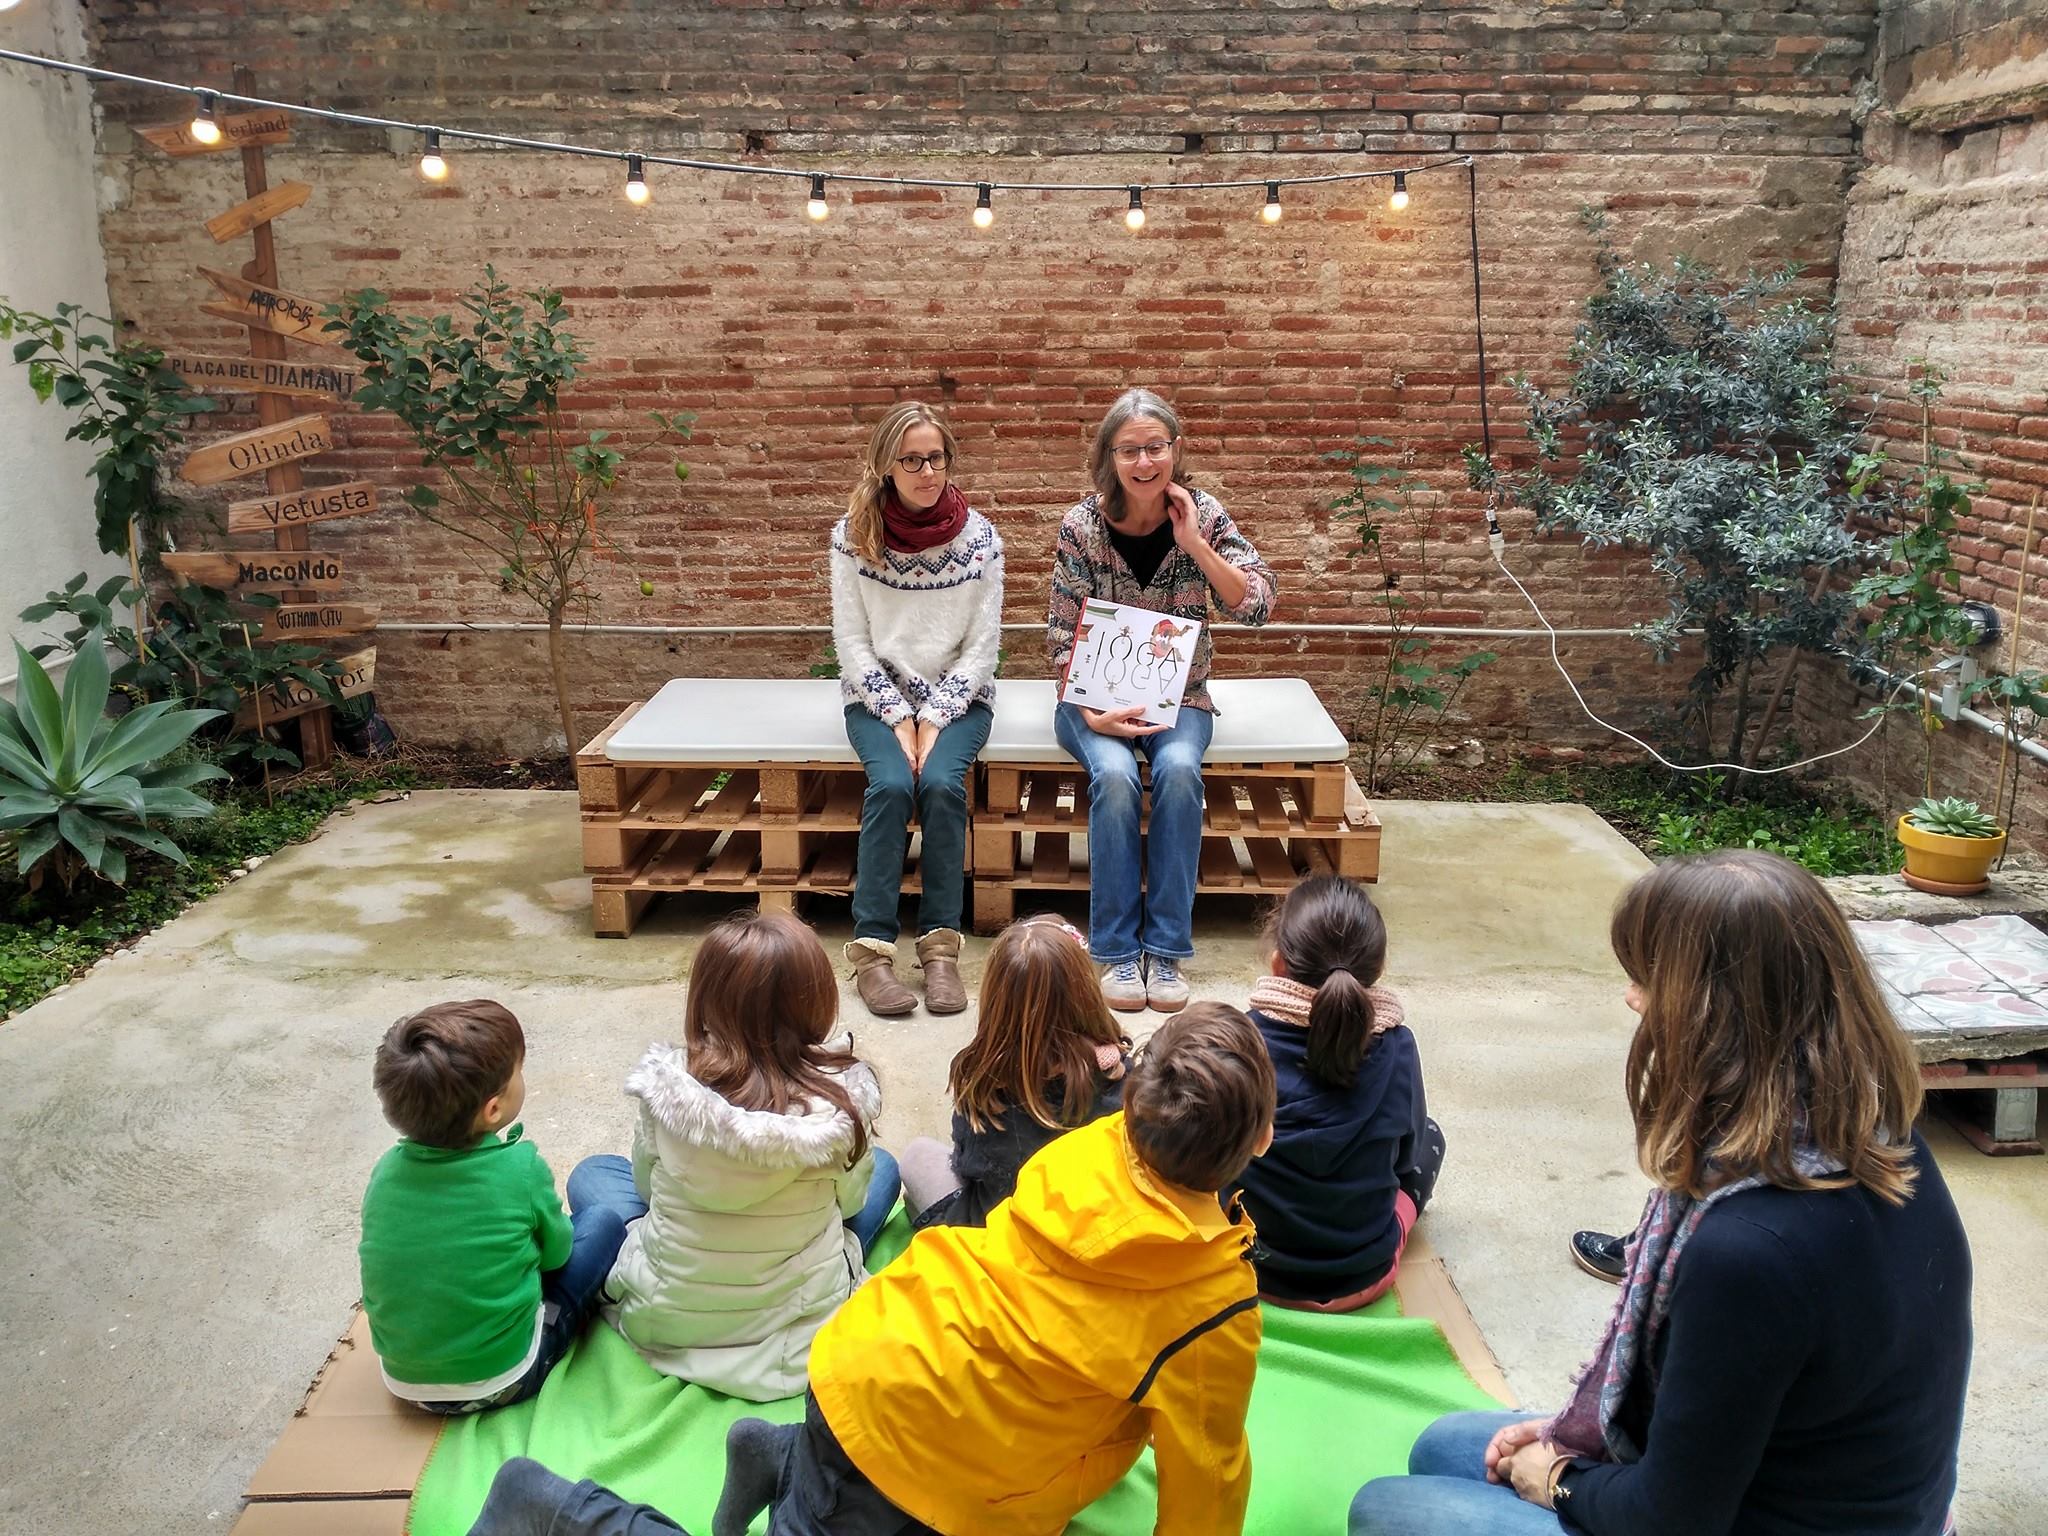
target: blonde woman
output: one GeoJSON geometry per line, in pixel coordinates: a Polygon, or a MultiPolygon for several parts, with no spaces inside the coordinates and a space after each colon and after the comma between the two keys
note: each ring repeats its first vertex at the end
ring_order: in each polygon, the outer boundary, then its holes
{"type": "Polygon", "coordinates": [[[848,736],[867,771],[853,908],[856,935],[846,949],[863,1003],[877,1016],[907,1015],[918,1001],[894,970],[902,880],[912,809],[923,832],[916,947],[930,1013],[959,1013],[968,1001],[959,973],[967,825],[966,777],[990,730],[1003,595],[1003,552],[1000,537],[949,480],[959,452],[951,428],[929,407],[906,400],[880,419],[871,434],[847,515],[832,530],[830,558],[833,622],[848,736]]]}

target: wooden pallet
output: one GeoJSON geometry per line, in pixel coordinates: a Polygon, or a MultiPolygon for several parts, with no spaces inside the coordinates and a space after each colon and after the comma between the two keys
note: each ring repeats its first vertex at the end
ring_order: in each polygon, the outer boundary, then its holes
{"type": "MultiPolygon", "coordinates": [[[[637,765],[612,763],[605,755],[606,743],[642,707],[636,703],[625,710],[576,756],[584,868],[592,877],[594,931],[600,936],[627,937],[657,895],[679,891],[754,893],[765,906],[791,908],[801,892],[850,893],[867,776],[860,762],[761,763],[749,762],[637,765]]],[[[903,890],[922,889],[914,857],[904,873],[903,890]]]]}
{"type": "MultiPolygon", "coordinates": [[[[1380,824],[1344,763],[1219,766],[1204,770],[1204,824],[1197,879],[1197,893],[1281,894],[1313,873],[1337,873],[1369,883],[1378,879],[1380,824]]],[[[990,933],[1012,919],[1019,890],[1086,890],[1091,879],[1078,845],[1085,838],[1088,816],[1086,777],[1078,767],[996,763],[981,767],[972,836],[974,927],[990,933]]],[[[1141,815],[1149,820],[1149,792],[1141,815]]]]}

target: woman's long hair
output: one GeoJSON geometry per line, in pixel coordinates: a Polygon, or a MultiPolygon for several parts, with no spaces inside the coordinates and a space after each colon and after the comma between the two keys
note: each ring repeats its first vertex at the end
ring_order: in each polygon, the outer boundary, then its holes
{"type": "Polygon", "coordinates": [[[1924,1096],[1913,1051],[1891,1013],[1840,911],[1814,876],[1789,860],[1760,851],[1734,850],[1669,860],[1638,880],[1622,898],[1610,924],[1613,952],[1643,995],[1642,1016],[1627,1057],[1627,1090],[1643,1170],[1663,1187],[1697,1197],[1734,1180],[1755,1175],[1780,1188],[1800,1190],[1862,1186],[1896,1205],[1913,1189],[1911,1128],[1924,1096]],[[1843,1167],[1841,1177],[1808,1178],[1795,1167],[1794,1150],[1803,1139],[1843,1167]]]}
{"type": "Polygon", "coordinates": [[[1367,989],[1379,980],[1385,965],[1386,931],[1380,913],[1360,885],[1339,876],[1318,876],[1296,886],[1281,903],[1268,926],[1268,938],[1289,978],[1316,991],[1310,1010],[1306,1063],[1311,1075],[1332,1087],[1349,1088],[1371,1047],[1375,1011],[1367,989]]]}
{"type": "Polygon", "coordinates": [[[1142,418],[1157,420],[1173,443],[1170,456],[1171,481],[1184,485],[1190,484],[1184,465],[1184,447],[1181,421],[1171,405],[1153,391],[1135,387],[1121,394],[1106,413],[1096,433],[1089,460],[1090,480],[1098,496],[1102,515],[1112,523],[1121,521],[1125,507],[1124,490],[1117,474],[1113,451],[1117,434],[1134,420],[1142,418]]]}
{"type": "Polygon", "coordinates": [[[949,480],[958,461],[958,445],[950,426],[928,406],[914,400],[898,403],[875,424],[868,441],[858,482],[849,499],[847,519],[848,540],[857,555],[872,564],[882,562],[884,547],[883,503],[890,484],[890,474],[907,431],[924,424],[938,429],[948,458],[947,473],[949,480]]]}
{"type": "Polygon", "coordinates": [[[689,974],[684,1031],[689,1070],[696,1079],[737,1107],[781,1114],[807,1101],[827,1103],[846,1114],[855,1129],[846,1167],[852,1168],[868,1150],[867,1128],[838,1075],[856,1063],[851,1053],[823,1048],[837,1021],[839,992],[832,964],[814,932],[791,913],[746,909],[717,923],[700,945],[689,974]]]}
{"type": "Polygon", "coordinates": [[[1098,1046],[1128,1047],[1103,998],[1100,981],[1083,945],[1056,919],[1033,919],[1009,925],[992,945],[984,972],[976,1034],[951,1062],[947,1082],[953,1102],[976,1132],[989,1128],[1012,1106],[1022,1106],[1039,1125],[1062,1130],[1085,1123],[1095,1097],[1098,1046]],[[1047,1088],[1058,1081],[1061,1101],[1056,1111],[1048,1102],[1047,1088]]]}

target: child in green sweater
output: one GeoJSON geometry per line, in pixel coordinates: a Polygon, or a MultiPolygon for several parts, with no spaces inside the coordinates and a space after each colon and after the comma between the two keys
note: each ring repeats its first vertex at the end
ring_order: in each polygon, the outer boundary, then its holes
{"type": "Polygon", "coordinates": [[[645,1204],[578,1169],[569,1181],[571,1215],[565,1215],[549,1168],[515,1122],[525,1098],[523,1033],[515,1016],[495,1001],[477,1000],[432,1006],[394,1023],[377,1050],[373,1078],[385,1115],[403,1137],[376,1165],[364,1197],[359,1252],[362,1293],[386,1385],[393,1394],[433,1413],[457,1415],[533,1397],[591,1313],[631,1221],[646,1212],[645,1204]]]}

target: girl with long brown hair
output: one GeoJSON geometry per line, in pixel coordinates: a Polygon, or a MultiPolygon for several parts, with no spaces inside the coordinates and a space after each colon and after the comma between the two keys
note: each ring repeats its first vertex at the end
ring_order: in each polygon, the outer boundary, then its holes
{"type": "Polygon", "coordinates": [[[960,457],[957,442],[943,418],[917,401],[904,401],[874,425],[845,517],[832,529],[830,558],[833,626],[847,733],[867,772],[853,899],[854,937],[844,950],[863,1002],[877,1016],[907,1015],[918,1002],[893,969],[910,821],[914,810],[922,833],[916,951],[924,975],[926,1008],[934,1014],[957,1013],[968,1003],[959,972],[967,832],[966,776],[989,734],[1000,638],[1003,583],[1002,542],[986,518],[971,509],[950,476],[960,457]]]}
{"type": "Polygon", "coordinates": [[[811,1337],[864,1276],[864,1256],[896,1202],[900,1183],[894,1160],[871,1141],[881,1096],[874,1074],[837,1030],[838,987],[829,958],[813,932],[792,914],[744,910],[719,923],[699,946],[689,977],[682,1046],[653,1045],[625,1083],[639,1110],[632,1159],[609,1158],[613,1178],[630,1181],[649,1213],[631,1226],[606,1287],[607,1316],[656,1369],[731,1395],[762,1401],[802,1392],[811,1337]]]}
{"type": "Polygon", "coordinates": [[[929,1138],[915,1138],[903,1152],[905,1195],[916,1225],[982,1225],[994,1206],[1010,1196],[1025,1161],[1064,1132],[1118,1109],[1130,1048],[1107,1008],[1081,934],[1056,918],[1042,916],[1012,924],[995,940],[986,963],[976,1034],[951,1063],[947,1082],[954,1106],[952,1148],[929,1138]]]}
{"type": "Polygon", "coordinates": [[[1971,1346],[1969,1249],[1957,1212],[1927,1147],[1912,1127],[1922,1097],[1916,1062],[1841,914],[1814,876],[1777,855],[1745,850],[1670,860],[1636,882],[1615,911],[1610,934],[1639,1022],[1624,1077],[1640,1164],[1655,1186],[1628,1249],[1627,1271],[1604,1339],[1558,1415],[1450,1414],[1426,1430],[1409,1455],[1410,1476],[1367,1483],[1351,1507],[1352,1536],[1403,1536],[1414,1531],[1604,1536],[1936,1536],[1948,1527],[1971,1346]]]}

